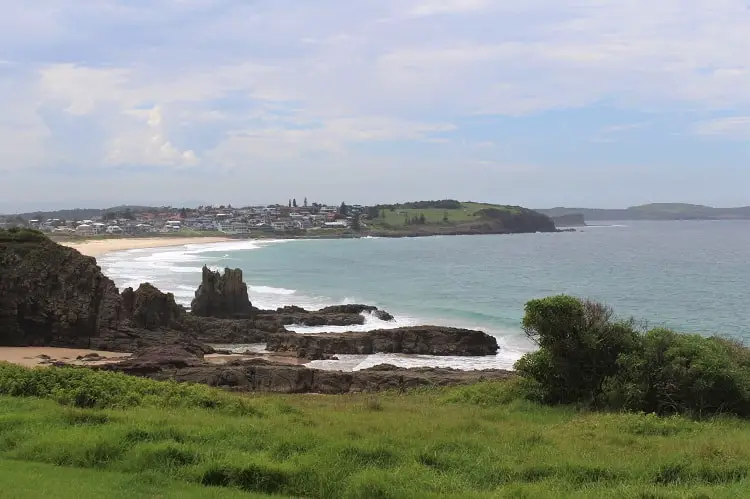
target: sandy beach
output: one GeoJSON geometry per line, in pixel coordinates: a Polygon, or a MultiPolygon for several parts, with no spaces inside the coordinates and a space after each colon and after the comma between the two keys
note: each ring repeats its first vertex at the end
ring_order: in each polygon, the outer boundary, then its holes
{"type": "Polygon", "coordinates": [[[0,361],[31,367],[47,364],[54,361],[61,361],[67,364],[80,365],[93,365],[110,362],[115,362],[126,358],[131,354],[99,351],[84,349],[58,348],[50,347],[0,347],[0,361]],[[98,354],[103,360],[89,361],[91,360],[77,360],[78,357],[82,357],[91,354],[98,354]]]}
{"type": "Polygon", "coordinates": [[[60,244],[73,248],[85,255],[97,257],[111,252],[135,249],[180,246],[191,244],[206,244],[229,241],[233,241],[234,239],[219,237],[166,237],[162,238],[120,238],[93,240],[80,242],[61,242],[60,244]]]}
{"type": "MultiPolygon", "coordinates": [[[[7,362],[28,367],[46,366],[56,362],[62,362],[69,365],[92,366],[118,362],[128,358],[131,354],[84,349],[61,348],[51,347],[0,347],[0,362],[7,362]],[[92,353],[99,356],[92,358],[92,353]],[[90,357],[84,359],[85,355],[90,357]]],[[[239,360],[261,359],[275,364],[294,365],[303,365],[309,361],[288,354],[280,353],[253,353],[243,354],[209,354],[205,356],[205,361],[212,364],[225,364],[230,361],[239,360]]]]}

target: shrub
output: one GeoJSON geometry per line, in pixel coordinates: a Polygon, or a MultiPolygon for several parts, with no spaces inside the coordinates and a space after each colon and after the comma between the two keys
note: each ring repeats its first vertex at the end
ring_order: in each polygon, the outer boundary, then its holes
{"type": "Polygon", "coordinates": [[[140,406],[176,407],[189,408],[210,408],[238,414],[259,414],[248,399],[231,395],[207,386],[172,382],[162,382],[116,373],[71,367],[58,368],[52,367],[44,367],[32,369],[0,362],[0,395],[39,397],[52,399],[64,405],[82,408],[118,408],[140,406]]]}
{"type": "Polygon", "coordinates": [[[526,304],[523,328],[527,336],[541,347],[538,351],[525,356],[516,364],[516,368],[522,376],[536,381],[542,401],[548,403],[573,403],[582,402],[593,405],[597,404],[605,380],[617,372],[617,358],[623,353],[631,351],[637,345],[639,337],[632,321],[614,321],[612,310],[597,303],[580,300],[569,296],[561,295],[532,301],[526,304]]]}
{"type": "Polygon", "coordinates": [[[45,234],[37,230],[19,227],[15,227],[8,229],[0,229],[0,242],[35,242],[47,239],[45,234]]]}
{"type": "Polygon", "coordinates": [[[725,340],[677,333],[666,329],[654,329],[645,335],[639,348],[621,356],[618,362],[619,372],[607,382],[605,397],[611,407],[659,414],[676,413],[687,413],[699,416],[726,412],[745,416],[750,415],[750,370],[739,361],[746,355],[737,345],[725,340]]]}
{"type": "Polygon", "coordinates": [[[582,404],[588,407],[637,411],[660,414],[686,414],[698,417],[724,413],[750,417],[750,350],[735,341],[722,338],[683,334],[662,328],[642,333],[632,320],[625,321],[617,319],[609,308],[600,304],[562,295],[528,302],[522,325],[527,336],[539,345],[539,350],[526,355],[516,363],[516,370],[531,383],[524,386],[527,391],[531,388],[540,401],[551,404],[582,404]]]}

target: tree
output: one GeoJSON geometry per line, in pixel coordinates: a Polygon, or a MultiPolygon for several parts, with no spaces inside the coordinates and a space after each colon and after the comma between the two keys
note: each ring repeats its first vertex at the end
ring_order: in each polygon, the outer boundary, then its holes
{"type": "Polygon", "coordinates": [[[384,219],[386,218],[386,213],[384,209],[382,211],[381,209],[380,217],[384,219]]]}
{"type": "Polygon", "coordinates": [[[378,218],[380,215],[380,211],[377,206],[370,206],[366,208],[367,218],[371,220],[378,218]]]}
{"type": "Polygon", "coordinates": [[[358,232],[361,230],[361,226],[360,219],[359,215],[355,215],[352,220],[352,222],[351,227],[353,231],[358,232]]]}
{"type": "Polygon", "coordinates": [[[288,207],[291,208],[292,206],[292,201],[290,198],[288,202],[288,207]]]}
{"type": "Polygon", "coordinates": [[[180,211],[180,218],[184,219],[185,218],[187,217],[187,212],[186,208],[182,207],[180,211]]]}
{"type": "Polygon", "coordinates": [[[424,225],[426,222],[426,218],[424,214],[425,213],[421,213],[419,217],[419,223],[420,225],[424,225]]]}
{"type": "Polygon", "coordinates": [[[135,218],[135,216],[130,208],[126,208],[123,214],[123,218],[130,220],[136,219],[135,218]]]}
{"type": "Polygon", "coordinates": [[[448,211],[444,212],[443,221],[445,223],[447,223],[449,221],[448,212],[446,212],[448,211]]]}
{"type": "Polygon", "coordinates": [[[344,203],[346,202],[342,202],[340,207],[339,210],[339,214],[345,217],[348,216],[349,211],[349,207],[344,203]]]}
{"type": "Polygon", "coordinates": [[[303,206],[306,207],[308,207],[308,201],[307,197],[305,197],[303,202],[303,206]]]}
{"type": "Polygon", "coordinates": [[[296,208],[297,206],[297,202],[295,197],[292,201],[292,206],[296,208]]]}

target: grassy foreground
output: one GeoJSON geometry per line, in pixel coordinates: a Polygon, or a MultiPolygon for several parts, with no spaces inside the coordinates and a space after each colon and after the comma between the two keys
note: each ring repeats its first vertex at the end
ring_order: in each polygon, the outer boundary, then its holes
{"type": "Polygon", "coordinates": [[[588,413],[565,407],[544,407],[518,398],[515,382],[484,383],[468,387],[400,394],[333,396],[231,395],[201,387],[180,386],[181,403],[175,397],[177,386],[117,375],[69,369],[25,371],[5,367],[0,414],[0,497],[181,497],[256,497],[260,494],[310,498],[517,497],[623,498],[750,497],[750,424],[732,417],[697,422],[680,417],[660,418],[653,415],[588,413]],[[100,391],[83,388],[93,383],[100,391]]]}

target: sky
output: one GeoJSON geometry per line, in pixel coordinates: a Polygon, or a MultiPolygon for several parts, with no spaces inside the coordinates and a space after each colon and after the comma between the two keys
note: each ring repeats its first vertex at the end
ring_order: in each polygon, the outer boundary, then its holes
{"type": "Polygon", "coordinates": [[[649,202],[690,202],[721,206],[750,205],[750,3],[746,0],[380,0],[86,0],[0,0],[0,212],[129,204],[189,205],[206,203],[244,205],[306,198],[333,203],[368,203],[449,198],[530,206],[622,207],[649,202]]]}

